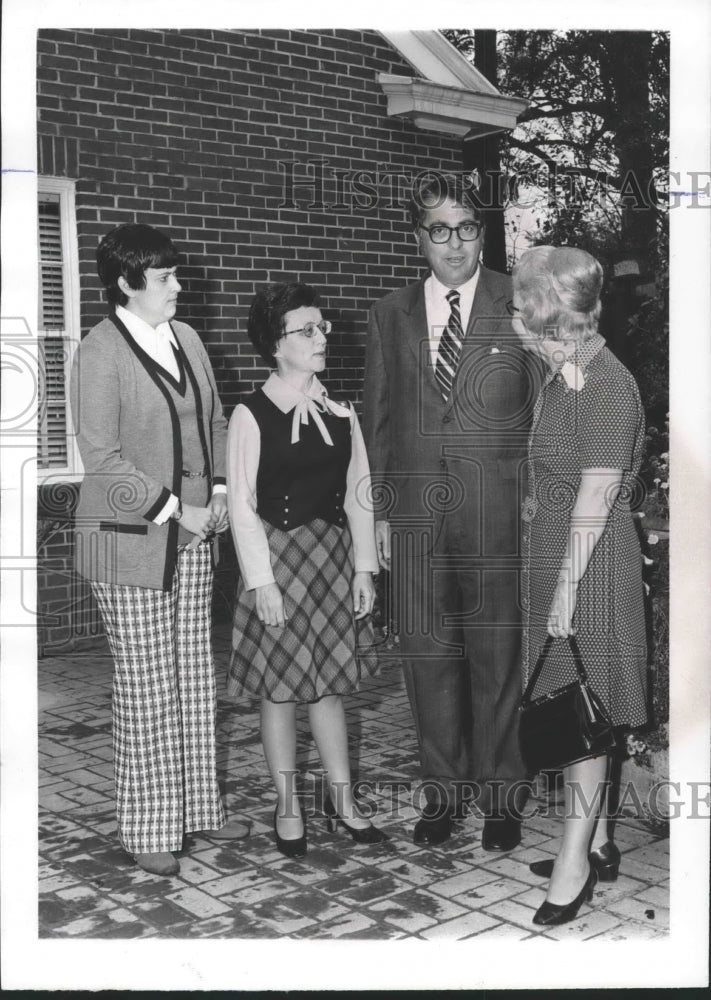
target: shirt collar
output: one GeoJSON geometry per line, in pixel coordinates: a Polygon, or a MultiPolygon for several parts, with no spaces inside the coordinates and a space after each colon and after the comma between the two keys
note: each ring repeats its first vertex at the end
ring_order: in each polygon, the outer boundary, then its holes
{"type": "Polygon", "coordinates": [[[293,411],[291,438],[292,445],[299,442],[301,425],[307,425],[312,418],[326,444],[333,447],[333,441],[327,427],[322,418],[323,413],[329,412],[339,417],[350,417],[350,408],[334,402],[328,398],[327,391],[315,375],[307,392],[301,392],[279,377],[278,373],[272,373],[263,386],[263,390],[270,400],[285,414],[293,411]]]}
{"type": "Polygon", "coordinates": [[[305,398],[309,398],[321,402],[328,396],[327,391],[315,375],[306,393],[302,393],[280,377],[277,373],[273,372],[269,377],[262,388],[267,397],[284,413],[288,413],[305,398]]]}
{"type": "Polygon", "coordinates": [[[605,340],[598,332],[590,338],[578,346],[573,357],[572,361],[585,372],[592,361],[605,345],[605,340]]]}
{"type": "MultiPolygon", "coordinates": [[[[469,298],[473,299],[479,278],[480,268],[478,264],[474,275],[466,282],[454,290],[460,293],[460,298],[468,299],[469,298]]],[[[447,295],[452,289],[445,285],[431,272],[430,274],[431,286],[434,293],[445,300],[447,295]]]]}
{"type": "Polygon", "coordinates": [[[119,305],[115,308],[117,317],[125,325],[131,335],[138,341],[155,341],[164,338],[170,343],[175,344],[175,339],[169,322],[160,323],[155,329],[134,313],[119,305]]]}
{"type": "Polygon", "coordinates": [[[593,360],[605,345],[605,339],[597,332],[590,338],[577,346],[574,352],[564,364],[557,370],[548,369],[544,381],[544,385],[548,385],[559,373],[568,386],[579,391],[584,385],[588,368],[593,360]]]}

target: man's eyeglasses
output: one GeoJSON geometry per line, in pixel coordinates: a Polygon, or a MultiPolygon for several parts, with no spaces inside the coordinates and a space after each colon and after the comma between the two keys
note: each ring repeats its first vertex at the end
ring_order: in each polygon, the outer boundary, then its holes
{"type": "Polygon", "coordinates": [[[520,315],[521,311],[518,307],[515,306],[512,300],[508,300],[506,304],[507,311],[510,316],[516,316],[520,315]]]}
{"type": "Polygon", "coordinates": [[[302,333],[304,337],[311,339],[315,336],[317,332],[321,332],[325,337],[331,333],[332,325],[330,321],[324,319],[319,322],[310,322],[306,324],[301,328],[289,331],[285,331],[284,336],[297,333],[302,333]]]}
{"type": "Polygon", "coordinates": [[[431,241],[436,244],[445,244],[449,241],[453,232],[456,232],[459,239],[465,242],[476,240],[480,233],[482,228],[482,223],[471,221],[463,223],[456,227],[452,227],[442,224],[436,224],[429,227],[422,225],[418,226],[427,232],[431,241]]]}

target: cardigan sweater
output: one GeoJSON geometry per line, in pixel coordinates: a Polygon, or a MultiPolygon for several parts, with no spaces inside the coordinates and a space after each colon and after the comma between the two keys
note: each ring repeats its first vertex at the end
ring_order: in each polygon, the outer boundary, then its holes
{"type": "MultiPolygon", "coordinates": [[[[71,410],[85,472],[75,521],[77,571],[88,580],[166,590],[171,588],[177,555],[178,523],[171,519],[160,525],[153,522],[172,494],[181,497],[183,461],[180,421],[165,382],[172,380],[133,339],[124,325],[113,314],[91,330],[77,350],[70,380],[71,410]]],[[[214,485],[225,482],[226,424],[207,353],[194,329],[175,320],[170,324],[178,344],[185,375],[190,381],[195,398],[198,430],[210,493],[214,485]]]]}

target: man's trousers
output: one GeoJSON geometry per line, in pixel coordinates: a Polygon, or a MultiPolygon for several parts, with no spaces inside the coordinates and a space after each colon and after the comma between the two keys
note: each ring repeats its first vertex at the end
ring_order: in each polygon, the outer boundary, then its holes
{"type": "Polygon", "coordinates": [[[119,838],[124,849],[133,854],[181,850],[184,832],[221,827],[226,822],[216,776],[215,747],[216,688],[211,639],[212,564],[210,546],[202,543],[197,549],[180,549],[171,591],[92,582],[92,589],[103,619],[115,665],[112,704],[114,761],[119,838]]]}
{"type": "Polygon", "coordinates": [[[472,554],[470,533],[461,529],[462,522],[453,518],[430,549],[430,539],[413,531],[409,545],[401,530],[394,541],[393,586],[405,680],[418,738],[423,793],[429,803],[458,808],[462,800],[472,800],[485,815],[522,809],[527,795],[526,774],[518,746],[518,708],[521,696],[521,610],[519,600],[519,560],[514,556],[472,554]]]}

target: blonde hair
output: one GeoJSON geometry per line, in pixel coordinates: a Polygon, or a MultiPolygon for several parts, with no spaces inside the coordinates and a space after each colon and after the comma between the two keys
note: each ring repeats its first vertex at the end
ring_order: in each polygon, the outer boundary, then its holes
{"type": "Polygon", "coordinates": [[[602,267],[592,255],[581,249],[569,247],[538,246],[526,251],[513,269],[513,288],[519,297],[521,315],[529,330],[540,339],[584,342],[596,333],[601,309],[600,295],[603,278],[602,267]]]}

